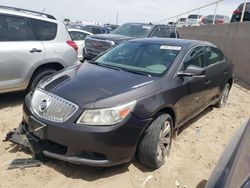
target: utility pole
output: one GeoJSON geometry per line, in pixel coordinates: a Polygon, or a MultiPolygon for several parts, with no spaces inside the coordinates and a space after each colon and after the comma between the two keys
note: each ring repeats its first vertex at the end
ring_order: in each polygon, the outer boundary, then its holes
{"type": "Polygon", "coordinates": [[[218,5],[218,1],[215,5],[215,9],[213,21],[213,26],[216,22],[216,18],[218,5]]]}
{"type": "Polygon", "coordinates": [[[242,14],[240,22],[243,22],[245,12],[246,8],[246,0],[244,0],[244,4],[242,12],[242,14]]]}
{"type": "Polygon", "coordinates": [[[116,25],[118,25],[119,13],[120,12],[117,12],[116,19],[116,25]]]}

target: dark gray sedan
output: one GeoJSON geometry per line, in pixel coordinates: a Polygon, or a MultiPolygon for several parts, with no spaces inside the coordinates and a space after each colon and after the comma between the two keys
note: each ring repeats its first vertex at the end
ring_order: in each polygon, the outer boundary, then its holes
{"type": "Polygon", "coordinates": [[[173,132],[186,122],[211,105],[222,107],[226,104],[230,89],[233,83],[233,65],[217,47],[207,42],[176,39],[139,39],[120,44],[92,61],[65,70],[40,84],[36,89],[27,96],[24,105],[23,121],[19,130],[23,133],[32,132],[27,136],[34,137],[27,140],[37,140],[37,144],[41,146],[43,154],[49,157],[74,163],[96,166],[111,166],[131,161],[136,155],[140,162],[146,166],[155,169],[163,165],[170,151],[173,132]]]}

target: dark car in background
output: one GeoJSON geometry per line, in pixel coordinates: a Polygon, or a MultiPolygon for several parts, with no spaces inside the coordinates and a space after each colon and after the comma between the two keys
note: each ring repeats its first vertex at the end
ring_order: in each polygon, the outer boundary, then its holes
{"type": "MultiPolygon", "coordinates": [[[[238,8],[234,11],[231,19],[231,22],[239,22],[241,19],[243,9],[244,3],[240,4],[238,8]]],[[[246,9],[245,9],[243,21],[250,21],[250,2],[247,2],[246,5],[246,9]]]]}
{"type": "Polygon", "coordinates": [[[228,16],[222,15],[209,15],[204,18],[204,23],[205,25],[209,25],[213,24],[214,18],[215,16],[215,24],[221,24],[230,23],[230,18],[228,16]]]}
{"type": "Polygon", "coordinates": [[[68,69],[44,81],[33,91],[26,96],[23,110],[23,121],[17,130],[29,137],[28,141],[35,141],[39,145],[44,156],[73,163],[95,166],[110,166],[128,162],[136,156],[143,165],[153,169],[159,168],[165,163],[165,159],[169,154],[173,135],[173,131],[211,105],[222,107],[226,104],[233,81],[233,65],[216,46],[207,42],[178,39],[149,39],[139,39],[126,42],[118,45],[92,61],[68,69]]]}
{"type": "Polygon", "coordinates": [[[226,147],[216,166],[207,183],[206,188],[250,188],[250,151],[249,153],[250,147],[250,118],[247,123],[242,126],[235,134],[231,141],[226,147]]]}
{"type": "Polygon", "coordinates": [[[168,26],[164,25],[157,25],[141,23],[127,23],[123,25],[122,25],[109,34],[93,35],[86,38],[85,43],[85,55],[86,59],[92,59],[97,56],[101,53],[118,44],[135,38],[144,38],[148,37],[155,38],[179,38],[178,34],[175,28],[173,27],[168,26]]]}
{"type": "Polygon", "coordinates": [[[106,24],[103,26],[110,28],[110,31],[112,31],[118,28],[120,26],[118,25],[110,24],[106,24]]]}
{"type": "Polygon", "coordinates": [[[93,25],[88,25],[78,24],[74,24],[67,27],[70,29],[77,29],[86,31],[93,34],[101,34],[110,33],[110,29],[108,27],[93,25]]]}

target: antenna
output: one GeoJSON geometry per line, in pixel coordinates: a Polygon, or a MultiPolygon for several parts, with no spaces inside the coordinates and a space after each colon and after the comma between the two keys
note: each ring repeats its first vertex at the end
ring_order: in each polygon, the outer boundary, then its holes
{"type": "Polygon", "coordinates": [[[46,9],[44,7],[41,13],[43,14],[46,9]]]}

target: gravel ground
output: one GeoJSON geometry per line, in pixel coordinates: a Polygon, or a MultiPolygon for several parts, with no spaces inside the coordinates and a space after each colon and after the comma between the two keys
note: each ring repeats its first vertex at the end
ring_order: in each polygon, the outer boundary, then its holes
{"type": "MultiPolygon", "coordinates": [[[[173,188],[177,186],[189,188],[204,187],[199,185],[206,181],[215,165],[224,148],[234,133],[250,116],[250,91],[243,88],[235,84],[232,89],[228,105],[224,109],[209,108],[203,113],[186,124],[174,141],[171,153],[166,165],[155,171],[150,171],[144,168],[135,161],[131,163],[109,168],[95,168],[84,166],[79,166],[55,160],[50,161],[40,167],[36,167],[23,169],[7,170],[8,166],[12,160],[19,158],[30,157],[19,150],[18,152],[14,146],[8,142],[0,142],[0,187],[30,188],[37,187],[86,187],[90,188],[95,187],[107,188],[152,187],[156,187],[173,188]]],[[[8,131],[16,128],[22,117],[22,103],[24,96],[23,94],[6,94],[0,96],[0,138],[3,139],[8,131]]]]}

